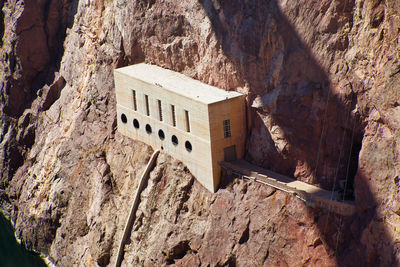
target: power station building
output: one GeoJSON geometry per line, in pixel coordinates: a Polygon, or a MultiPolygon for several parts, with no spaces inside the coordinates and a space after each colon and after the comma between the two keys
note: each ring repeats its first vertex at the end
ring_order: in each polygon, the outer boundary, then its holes
{"type": "Polygon", "coordinates": [[[238,159],[243,156],[246,130],[245,103],[245,96],[237,92],[223,90],[203,83],[176,72],[152,65],[142,63],[114,70],[118,123],[118,131],[127,136],[149,144],[155,149],[161,149],[175,158],[183,162],[200,183],[213,193],[217,190],[220,180],[221,170],[218,162],[238,159]]]}

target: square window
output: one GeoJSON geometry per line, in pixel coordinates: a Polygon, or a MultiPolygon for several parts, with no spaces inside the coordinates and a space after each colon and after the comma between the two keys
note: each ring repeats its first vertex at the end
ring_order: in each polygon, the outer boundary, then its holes
{"type": "Polygon", "coordinates": [[[231,133],[230,120],[224,120],[223,122],[224,138],[226,138],[231,137],[231,133]]]}

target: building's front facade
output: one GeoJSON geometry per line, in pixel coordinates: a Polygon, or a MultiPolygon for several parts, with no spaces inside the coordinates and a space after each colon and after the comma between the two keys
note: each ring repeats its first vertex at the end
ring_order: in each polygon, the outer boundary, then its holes
{"type": "Polygon", "coordinates": [[[122,134],[146,143],[157,149],[161,149],[175,158],[183,162],[191,172],[208,190],[215,192],[220,181],[220,172],[219,161],[230,160],[243,157],[246,128],[244,95],[236,92],[228,92],[205,84],[181,74],[156,66],[142,63],[114,70],[117,107],[118,129],[122,134]]]}

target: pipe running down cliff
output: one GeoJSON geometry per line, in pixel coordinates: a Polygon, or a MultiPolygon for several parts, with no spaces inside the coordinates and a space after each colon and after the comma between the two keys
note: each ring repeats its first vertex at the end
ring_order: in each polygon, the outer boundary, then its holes
{"type": "Polygon", "coordinates": [[[160,150],[153,151],[153,153],[142,175],[137,189],[135,195],[131,208],[128,219],[126,223],[121,241],[119,246],[118,251],[115,267],[120,267],[123,259],[124,249],[126,241],[131,232],[132,227],[135,220],[136,214],[140,201],[140,196],[150,175],[150,171],[154,168],[158,154],[159,154],[160,150]]]}

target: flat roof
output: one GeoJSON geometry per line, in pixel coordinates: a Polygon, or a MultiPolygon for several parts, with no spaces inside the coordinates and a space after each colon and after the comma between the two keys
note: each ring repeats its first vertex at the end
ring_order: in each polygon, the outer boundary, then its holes
{"type": "Polygon", "coordinates": [[[143,81],[152,84],[156,85],[180,95],[193,99],[206,104],[210,104],[232,98],[242,96],[243,94],[233,91],[226,91],[216,87],[206,84],[177,72],[154,65],[142,63],[116,69],[115,71],[143,81]]]}

